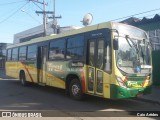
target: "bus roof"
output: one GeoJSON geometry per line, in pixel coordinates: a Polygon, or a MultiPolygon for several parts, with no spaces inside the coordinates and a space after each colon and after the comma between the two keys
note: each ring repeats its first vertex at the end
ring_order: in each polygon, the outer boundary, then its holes
{"type": "MultiPolygon", "coordinates": [[[[53,34],[49,36],[41,37],[36,38],[29,41],[24,42],[20,43],[18,43],[7,46],[7,49],[21,46],[32,44],[36,43],[50,40],[58,38],[61,38],[69,36],[78,34],[91,31],[105,28],[110,28],[110,30],[113,26],[113,24],[121,24],[126,25],[122,23],[110,22],[105,22],[103,23],[102,23],[94,25],[81,28],[80,29],[67,31],[63,33],[57,34],[53,34]]],[[[131,25],[127,25],[125,26],[129,26],[131,25]]]]}
{"type": "Polygon", "coordinates": [[[32,40],[20,43],[18,43],[7,46],[7,49],[15,47],[27,45],[36,43],[46,41],[53,39],[66,37],[67,36],[74,35],[90,31],[104,28],[111,28],[111,22],[104,22],[106,23],[102,23],[95,25],[89,26],[81,28],[80,29],[67,31],[63,33],[53,35],[42,37],[40,37],[33,39],[32,40]]]}

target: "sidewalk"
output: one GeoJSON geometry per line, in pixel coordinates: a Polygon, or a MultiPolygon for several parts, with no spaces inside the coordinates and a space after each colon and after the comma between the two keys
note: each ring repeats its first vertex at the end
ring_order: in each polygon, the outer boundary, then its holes
{"type": "Polygon", "coordinates": [[[6,78],[5,72],[4,69],[0,68],[0,79],[2,79],[6,78]]]}
{"type": "Polygon", "coordinates": [[[6,76],[5,71],[4,69],[0,68],[0,80],[3,79],[13,79],[13,78],[6,76]]]}
{"type": "Polygon", "coordinates": [[[154,86],[153,85],[151,94],[142,96],[135,99],[136,101],[136,99],[147,102],[155,103],[160,105],[160,86],[154,86]]]}

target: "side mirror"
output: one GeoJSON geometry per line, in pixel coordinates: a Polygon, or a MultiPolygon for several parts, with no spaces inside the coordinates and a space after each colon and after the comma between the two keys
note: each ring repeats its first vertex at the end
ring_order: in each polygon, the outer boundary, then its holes
{"type": "Polygon", "coordinates": [[[114,50],[118,50],[119,48],[118,39],[113,39],[113,48],[114,50]]]}

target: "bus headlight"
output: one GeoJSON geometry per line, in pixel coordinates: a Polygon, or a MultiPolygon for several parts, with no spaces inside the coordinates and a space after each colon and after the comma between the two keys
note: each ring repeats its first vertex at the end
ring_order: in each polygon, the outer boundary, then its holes
{"type": "Polygon", "coordinates": [[[126,88],[127,86],[126,85],[120,77],[116,76],[116,78],[118,82],[119,86],[126,88]]]}

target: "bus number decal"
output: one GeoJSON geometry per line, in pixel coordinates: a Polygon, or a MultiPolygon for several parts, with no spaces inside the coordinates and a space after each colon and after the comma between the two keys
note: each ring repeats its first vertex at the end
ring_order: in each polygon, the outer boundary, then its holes
{"type": "Polygon", "coordinates": [[[48,71],[54,71],[59,72],[63,72],[63,66],[61,65],[56,65],[49,63],[48,66],[48,71]]]}

